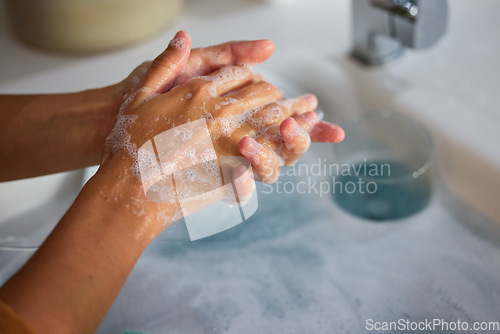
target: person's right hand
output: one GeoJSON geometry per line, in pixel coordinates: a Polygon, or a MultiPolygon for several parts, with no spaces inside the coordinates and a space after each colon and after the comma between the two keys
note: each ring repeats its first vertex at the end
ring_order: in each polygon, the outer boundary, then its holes
{"type": "MultiPolygon", "coordinates": [[[[106,150],[107,158],[101,169],[110,171],[109,165],[117,166],[107,161],[130,161],[127,169],[115,170],[119,174],[128,174],[135,181],[148,179],[149,185],[156,184],[170,174],[197,164],[202,166],[195,174],[185,178],[184,189],[190,188],[195,195],[210,191],[218,185],[213,174],[203,171],[203,164],[224,157],[243,156],[249,160],[256,175],[264,182],[272,182],[279,176],[280,160],[288,164],[293,162],[308,149],[311,139],[333,142],[343,140],[343,131],[335,125],[317,121],[314,111],[318,102],[312,94],[286,101],[279,89],[264,81],[259,81],[247,66],[226,66],[206,76],[192,78],[165,92],[170,87],[186,72],[185,67],[188,62],[190,51],[190,38],[185,32],[179,32],[164,53],[154,61],[144,78],[128,96],[121,108],[116,124],[107,141],[106,150]],[[215,154],[204,155],[207,133],[215,154]],[[189,127],[199,121],[206,125],[206,132],[189,127]],[[152,148],[148,152],[140,149],[147,145],[152,148]],[[137,172],[141,164],[150,167],[137,172]],[[159,140],[166,132],[170,133],[163,141],[159,140]],[[184,136],[185,141],[179,141],[176,135],[184,136]],[[131,166],[136,173],[130,173],[131,166]],[[153,139],[156,143],[148,144],[153,139]]],[[[241,169],[235,169],[234,176],[242,182],[234,181],[241,198],[254,189],[254,184],[241,169]]],[[[163,184],[171,194],[166,194],[169,214],[161,213],[160,217],[172,217],[173,222],[181,216],[178,205],[172,210],[172,206],[177,204],[170,196],[179,199],[172,181],[170,186],[163,184]]],[[[137,212],[151,206],[143,194],[134,201],[137,212]]],[[[120,198],[122,194],[116,193],[113,198],[120,198]]],[[[151,208],[156,212],[162,205],[151,208]]]]}

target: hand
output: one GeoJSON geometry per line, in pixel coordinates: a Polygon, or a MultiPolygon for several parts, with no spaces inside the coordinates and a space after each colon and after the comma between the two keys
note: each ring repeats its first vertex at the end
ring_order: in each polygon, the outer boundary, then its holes
{"type": "MultiPolygon", "coordinates": [[[[217,45],[204,48],[196,48],[191,50],[188,60],[181,72],[170,85],[177,86],[194,77],[205,75],[217,70],[224,66],[240,64],[257,64],[263,62],[273,54],[274,46],[272,42],[268,40],[255,40],[253,41],[233,41],[217,45]]],[[[126,95],[143,82],[153,62],[154,61],[146,61],[133,70],[130,75],[116,86],[115,92],[113,98],[116,108],[116,114],[126,95]]],[[[162,87],[165,92],[172,87],[162,87]]]]}
{"type": "MultiPolygon", "coordinates": [[[[73,93],[53,94],[8,95],[0,94],[0,116],[4,121],[0,123],[0,134],[4,134],[0,143],[0,180],[5,181],[37,176],[83,168],[98,164],[102,158],[104,141],[115,123],[117,115],[125,97],[145,80],[147,73],[164,73],[160,71],[149,72],[152,62],[147,62],[138,67],[123,81],[115,85],[73,93]]],[[[227,64],[246,63],[258,63],[268,58],[273,51],[273,44],[267,40],[243,42],[232,42],[208,48],[192,50],[183,70],[171,85],[177,85],[194,76],[207,74],[227,64]]],[[[165,91],[170,88],[165,86],[165,91]]]]}
{"type": "MultiPolygon", "coordinates": [[[[241,61],[242,56],[231,47],[225,54],[233,55],[198,66],[198,61],[207,55],[206,51],[194,51],[190,57],[190,40],[186,33],[179,32],[166,51],[150,64],[138,69],[139,79],[130,78],[133,87],[120,95],[126,99],[120,106],[116,122],[106,144],[105,158],[98,172],[85,186],[71,207],[41,246],[22,269],[0,288],[0,298],[37,331],[54,332],[94,332],[145,248],[162,230],[181,216],[179,201],[151,201],[145,196],[143,176],[168,180],[161,174],[174,168],[196,165],[199,173],[193,176],[190,170],[184,180],[190,186],[204,188],[204,182],[197,182],[196,177],[215,176],[213,171],[203,169],[203,163],[216,160],[209,150],[208,156],[196,151],[205,144],[213,149],[217,161],[241,155],[251,162],[257,175],[266,183],[278,176],[280,156],[286,163],[292,163],[307,149],[311,140],[335,142],[343,138],[343,131],[334,125],[317,121],[314,112],[317,100],[312,94],[286,101],[278,89],[254,76],[246,66],[230,66],[218,68],[222,62],[241,61]],[[189,126],[207,131],[185,131],[189,126]],[[155,154],[147,154],[150,144],[155,154]]],[[[91,136],[84,125],[76,138],[53,136],[50,142],[68,146],[67,150],[54,150],[51,161],[64,153],[73,153],[78,143],[91,136]]],[[[237,165],[232,172],[236,188],[253,191],[246,167],[237,165]]],[[[74,136],[73,123],[61,123],[66,126],[50,128],[58,136],[65,129],[74,136]]],[[[81,122],[93,129],[96,123],[88,122],[101,113],[92,113],[81,122]]],[[[256,42],[266,45],[263,52],[255,51],[255,55],[270,56],[269,42],[256,42]]],[[[78,96],[85,102],[96,94],[101,96],[101,90],[78,96]]],[[[43,114],[53,104],[44,104],[33,115],[43,114]]],[[[75,96],[71,95],[69,100],[67,105],[72,105],[75,96]]],[[[81,166],[81,164],[69,163],[64,166],[81,166]]],[[[48,123],[52,123],[53,117],[45,117],[48,123]]],[[[84,145],[88,150],[98,147],[84,145]]],[[[45,140],[35,139],[47,146],[45,140]]],[[[173,192],[179,200],[179,192],[173,192]]]]}
{"type": "MultiPolygon", "coordinates": [[[[256,40],[252,41],[234,41],[204,48],[198,48],[192,49],[183,69],[175,79],[163,84],[159,91],[166,92],[172,87],[180,84],[194,77],[208,74],[227,65],[246,64],[258,64],[270,57],[274,49],[273,43],[269,40],[256,40]]],[[[101,131],[95,143],[101,146],[104,139],[108,135],[116,121],[116,116],[124,102],[137,87],[144,83],[146,76],[155,73],[155,69],[149,71],[154,61],[146,61],[133,70],[127,78],[113,87],[112,102],[112,110],[105,124],[100,127],[101,131]]],[[[159,64],[168,63],[168,59],[161,59],[163,55],[160,55],[154,64],[159,64]]],[[[162,80],[156,77],[157,84],[162,85],[162,80]]],[[[97,150],[101,150],[100,146],[97,150]]]]}
{"type": "MultiPolygon", "coordinates": [[[[121,107],[116,124],[107,140],[106,156],[111,157],[124,150],[132,160],[135,176],[148,184],[145,190],[161,181],[164,191],[158,195],[156,202],[174,204],[179,192],[175,193],[173,181],[165,181],[164,176],[196,164],[207,164],[216,157],[207,159],[199,149],[207,147],[202,131],[197,134],[192,128],[187,130],[191,123],[202,120],[204,121],[217,157],[232,157],[242,155],[250,161],[257,176],[264,182],[273,182],[279,174],[280,156],[286,164],[294,163],[308,148],[311,140],[309,132],[314,140],[335,142],[343,139],[343,131],[336,126],[322,122],[318,123],[314,111],[318,102],[312,94],[285,101],[280,90],[256,77],[247,66],[226,66],[208,75],[185,80],[188,76],[200,73],[200,67],[186,67],[190,59],[196,59],[190,56],[190,38],[185,32],[179,32],[164,53],[153,62],[142,80],[131,93],[126,95],[126,100],[121,107]],[[159,140],[165,133],[174,128],[189,132],[185,142],[177,142],[172,133],[159,140]],[[149,150],[141,150],[153,138],[157,151],[149,150]],[[176,82],[184,82],[166,92],[176,82]],[[162,165],[162,170],[155,168],[158,162],[162,165]],[[151,167],[147,170],[140,169],[141,165],[151,167]],[[155,155],[161,157],[157,163],[155,155]]],[[[212,190],[219,185],[220,175],[209,175],[200,167],[190,182],[185,178],[185,189],[189,189],[192,197],[212,190]]],[[[241,199],[254,190],[254,182],[244,182],[250,178],[238,167],[233,173],[238,194],[241,199]]],[[[179,217],[179,208],[175,209],[175,217],[179,217]]]]}

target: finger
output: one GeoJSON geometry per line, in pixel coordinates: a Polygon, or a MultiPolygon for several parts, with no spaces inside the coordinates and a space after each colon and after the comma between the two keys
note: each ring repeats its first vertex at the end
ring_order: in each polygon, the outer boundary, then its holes
{"type": "Polygon", "coordinates": [[[340,127],[338,125],[327,122],[322,121],[318,121],[318,115],[314,112],[308,112],[292,117],[304,131],[309,132],[312,142],[323,142],[336,143],[340,142],[344,140],[345,136],[344,130],[340,127]]]}
{"type": "Polygon", "coordinates": [[[264,78],[261,74],[257,73],[254,72],[254,82],[265,81],[264,78]]]}
{"type": "Polygon", "coordinates": [[[239,149],[241,154],[246,158],[247,158],[252,165],[254,171],[261,181],[267,183],[272,183],[278,178],[280,169],[278,158],[274,151],[260,144],[250,137],[246,136],[239,141],[239,149]]]}
{"type": "Polygon", "coordinates": [[[121,86],[122,84],[121,90],[123,96],[131,91],[139,85],[143,84],[144,79],[145,75],[148,71],[151,65],[152,61],[145,61],[140,65],[133,70],[126,79],[122,81],[121,86]]]}
{"type": "Polygon", "coordinates": [[[308,133],[311,131],[318,122],[318,117],[316,113],[312,111],[311,111],[298,115],[292,117],[303,130],[308,133]]]}
{"type": "Polygon", "coordinates": [[[315,112],[307,112],[302,114],[297,115],[292,118],[302,130],[294,128],[292,122],[287,119],[281,124],[280,129],[283,139],[283,145],[276,144],[278,147],[278,153],[283,160],[284,165],[289,165],[293,164],[309,149],[311,141],[309,133],[317,122],[317,116],[315,112]],[[298,135],[293,135],[294,131],[298,132],[298,135]]]}
{"type": "Polygon", "coordinates": [[[147,74],[144,86],[150,88],[156,93],[163,93],[169,90],[170,87],[176,78],[182,71],[189,58],[191,43],[190,35],[183,31],[179,31],[170,42],[166,50],[162,53],[153,61],[147,74]]]}
{"type": "Polygon", "coordinates": [[[313,128],[310,134],[312,141],[318,142],[337,143],[342,142],[345,138],[345,133],[343,129],[337,125],[328,122],[320,121],[313,128]]]}
{"type": "Polygon", "coordinates": [[[237,104],[231,104],[229,108],[225,109],[230,111],[227,114],[241,113],[241,110],[249,111],[267,104],[283,97],[283,93],[268,82],[260,81],[242,88],[225,96],[227,101],[237,101],[237,104]]]}
{"type": "MultiPolygon", "coordinates": [[[[282,149],[284,142],[283,137],[281,131],[281,124],[277,124],[269,127],[263,132],[256,136],[256,140],[257,142],[274,150],[278,149],[282,149]]],[[[314,127],[317,122],[317,117],[316,113],[311,111],[298,115],[292,117],[297,123],[305,132],[309,132],[314,127]]]]}
{"type": "Polygon", "coordinates": [[[279,124],[286,119],[293,116],[300,115],[306,112],[314,110],[317,106],[317,98],[312,94],[308,94],[301,97],[297,98],[272,102],[257,111],[246,123],[256,128],[255,129],[257,133],[262,132],[262,128],[267,128],[271,126],[279,124]]]}
{"type": "MultiPolygon", "coordinates": [[[[289,165],[295,163],[299,159],[301,155],[309,149],[311,143],[311,139],[308,132],[298,124],[297,120],[290,118],[282,122],[280,126],[280,131],[283,138],[284,144],[280,153],[285,165],[289,165]]],[[[303,125],[309,127],[306,121],[303,125]]]]}
{"type": "Polygon", "coordinates": [[[253,74],[247,66],[227,66],[216,71],[208,75],[199,77],[192,80],[194,80],[207,88],[208,94],[214,97],[224,95],[237,90],[249,84],[253,81],[253,74]]]}
{"type": "Polygon", "coordinates": [[[286,120],[279,125],[275,125],[268,128],[262,133],[256,137],[256,141],[262,145],[276,151],[279,156],[283,161],[283,165],[289,165],[295,163],[307,150],[310,146],[310,141],[337,143],[342,141],[345,136],[344,132],[339,126],[325,122],[317,122],[317,116],[315,112],[306,112],[286,120]],[[302,130],[296,128],[293,120],[302,130]],[[310,132],[308,137],[306,134],[310,132]]]}
{"type": "Polygon", "coordinates": [[[313,111],[317,108],[318,102],[316,96],[313,94],[307,94],[300,97],[292,99],[287,100],[281,103],[282,107],[283,105],[285,119],[289,117],[302,114],[308,111],[313,111]]]}
{"type": "MultiPolygon", "coordinates": [[[[279,157],[283,160],[283,164],[286,165],[293,164],[308,148],[307,143],[301,144],[302,143],[295,144],[295,138],[288,139],[292,144],[288,143],[290,148],[294,145],[296,145],[291,151],[285,144],[282,132],[281,123],[268,128],[262,133],[256,137],[256,141],[262,145],[268,147],[273,150],[275,150],[279,157]]],[[[315,112],[308,112],[291,117],[307,134],[314,127],[317,122],[317,116],[315,112]]],[[[285,120],[285,129],[292,124],[288,123],[289,121],[285,120]]],[[[307,142],[307,138],[303,139],[307,142]]]]}
{"type": "Polygon", "coordinates": [[[244,165],[239,165],[233,169],[233,181],[237,196],[237,200],[241,205],[245,205],[248,202],[256,188],[255,182],[251,176],[251,170],[244,165]]]}
{"type": "Polygon", "coordinates": [[[222,67],[227,65],[244,64],[255,64],[263,62],[273,53],[274,47],[273,43],[268,40],[258,40],[254,41],[240,41],[230,42],[205,48],[193,49],[185,68],[173,85],[178,85],[194,77],[208,74],[217,70],[222,67]]]}
{"type": "Polygon", "coordinates": [[[176,78],[181,72],[189,57],[191,45],[191,40],[188,34],[183,31],[179,31],[171,41],[165,51],[160,54],[151,64],[146,74],[143,84],[133,93],[128,97],[133,99],[132,107],[139,105],[152,96],[163,93],[169,90],[176,78]]]}

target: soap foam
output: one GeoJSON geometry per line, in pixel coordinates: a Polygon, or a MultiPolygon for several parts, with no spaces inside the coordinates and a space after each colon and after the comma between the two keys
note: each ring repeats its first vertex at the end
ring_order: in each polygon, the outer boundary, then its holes
{"type": "Polygon", "coordinates": [[[147,160],[144,160],[146,165],[148,164],[147,159],[143,153],[139,154],[137,146],[131,142],[131,135],[128,130],[138,118],[138,114],[125,114],[125,110],[130,106],[139,93],[151,91],[147,88],[143,87],[129,94],[128,96],[126,95],[117,115],[116,121],[113,128],[105,141],[106,146],[110,149],[110,154],[116,154],[119,150],[123,150],[134,160],[134,164],[132,168],[132,174],[138,179],[140,178],[139,163],[137,162],[140,157],[147,160]]]}
{"type": "Polygon", "coordinates": [[[175,37],[177,38],[172,39],[169,44],[171,46],[178,49],[184,48],[186,46],[186,42],[184,38],[180,37],[175,37]]]}
{"type": "Polygon", "coordinates": [[[238,114],[225,117],[216,117],[214,121],[218,122],[221,127],[222,132],[225,136],[229,137],[235,130],[241,126],[247,121],[248,117],[243,113],[244,114],[238,114]]]}
{"type": "Polygon", "coordinates": [[[238,102],[238,100],[230,97],[226,97],[221,103],[221,105],[226,106],[232,104],[237,104],[238,102]]]}
{"type": "MultiPolygon", "coordinates": [[[[182,126],[176,127],[172,124],[172,134],[175,140],[166,141],[162,144],[170,151],[168,159],[161,159],[152,151],[137,149],[136,145],[131,142],[131,136],[128,130],[137,119],[138,115],[124,113],[140,92],[152,92],[147,88],[141,88],[125,98],[120,108],[115,125],[105,142],[114,154],[121,148],[135,160],[132,169],[133,175],[144,182],[152,184],[150,190],[154,191],[161,200],[170,201],[177,195],[179,200],[187,200],[194,197],[201,199],[218,184],[223,185],[219,161],[213,148],[197,149],[192,147],[203,148],[205,144],[199,142],[193,134],[196,128],[182,126]],[[165,184],[172,175],[176,181],[176,186],[184,190],[177,194],[173,194],[173,188],[165,184]],[[186,169],[185,165],[196,166],[186,169]]],[[[264,125],[271,123],[277,123],[283,116],[283,107],[291,107],[288,102],[274,102],[236,114],[222,117],[214,116],[213,111],[220,110],[224,107],[240,103],[235,98],[225,97],[222,102],[213,106],[212,110],[208,110],[206,99],[200,109],[206,122],[217,122],[225,136],[229,136],[238,128],[247,123],[253,126],[258,132],[254,137],[263,135],[271,138],[278,139],[279,133],[274,125],[268,127],[264,125]],[[262,116],[254,117],[261,110],[262,116]]],[[[209,81],[208,93],[212,96],[217,96],[217,87],[248,75],[248,67],[227,67],[214,74],[200,77],[201,80],[209,81]]],[[[265,170],[264,177],[272,177],[273,170],[265,170]]],[[[192,92],[183,96],[187,99],[192,98],[192,92]]],[[[256,154],[254,163],[259,163],[260,157],[256,154]]],[[[224,197],[232,198],[232,194],[224,193],[224,197]]],[[[187,118],[184,124],[194,124],[187,118]]],[[[158,95],[152,93],[148,99],[158,95]]],[[[178,46],[177,42],[171,42],[178,46]]]]}
{"type": "Polygon", "coordinates": [[[138,117],[138,115],[118,115],[114,128],[108,136],[106,140],[106,144],[111,150],[111,154],[115,154],[118,150],[122,149],[126,151],[129,155],[135,157],[137,152],[135,144],[131,143],[131,135],[127,130],[135,121],[138,117]]]}
{"type": "Polygon", "coordinates": [[[229,82],[237,80],[243,77],[249,73],[248,67],[244,66],[238,66],[240,67],[232,66],[228,66],[230,67],[225,67],[215,73],[198,77],[198,79],[208,81],[213,83],[208,87],[208,91],[211,96],[216,97],[217,95],[217,87],[225,84],[229,82]]]}

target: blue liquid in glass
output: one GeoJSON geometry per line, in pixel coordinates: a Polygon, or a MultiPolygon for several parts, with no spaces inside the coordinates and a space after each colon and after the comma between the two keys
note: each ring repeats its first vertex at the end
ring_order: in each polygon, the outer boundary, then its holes
{"type": "Polygon", "coordinates": [[[367,219],[379,221],[400,219],[418,212],[425,208],[430,200],[432,191],[428,172],[415,178],[411,177],[413,170],[406,164],[396,161],[369,161],[365,162],[352,164],[333,179],[332,189],[334,201],[343,209],[350,213],[367,219]]]}

